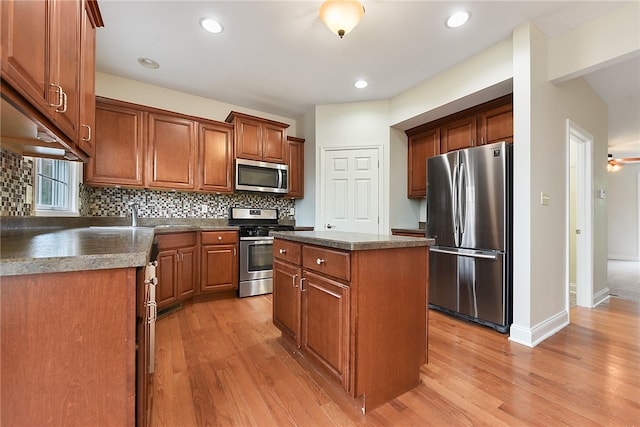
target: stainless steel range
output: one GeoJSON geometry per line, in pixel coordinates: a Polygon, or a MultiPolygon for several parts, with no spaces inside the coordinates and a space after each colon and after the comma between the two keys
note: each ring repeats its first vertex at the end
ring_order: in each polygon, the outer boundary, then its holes
{"type": "Polygon", "coordinates": [[[240,227],[239,298],[271,293],[273,288],[272,282],[273,274],[273,257],[272,253],[273,237],[269,236],[269,232],[273,230],[293,230],[293,226],[278,224],[278,209],[266,209],[234,207],[230,208],[229,223],[240,227]]]}

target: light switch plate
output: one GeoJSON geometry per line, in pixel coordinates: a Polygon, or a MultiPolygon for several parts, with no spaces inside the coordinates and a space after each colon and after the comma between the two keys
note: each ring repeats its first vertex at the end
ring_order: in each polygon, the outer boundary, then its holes
{"type": "Polygon", "coordinates": [[[202,205],[201,206],[201,210],[203,214],[206,214],[208,211],[208,205],[204,204],[202,205]]]}
{"type": "Polygon", "coordinates": [[[546,206],[548,206],[550,203],[550,199],[549,194],[545,192],[541,192],[540,195],[540,204],[546,206]]]}

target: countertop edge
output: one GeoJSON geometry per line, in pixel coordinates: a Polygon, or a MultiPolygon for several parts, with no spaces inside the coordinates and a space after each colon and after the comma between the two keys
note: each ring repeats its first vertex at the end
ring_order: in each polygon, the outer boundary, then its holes
{"type": "Polygon", "coordinates": [[[413,237],[403,236],[379,235],[358,233],[342,232],[285,232],[277,231],[270,234],[277,238],[331,248],[351,251],[389,249],[432,246],[435,242],[434,238],[428,238],[413,237]],[[372,236],[378,236],[376,239],[372,236]]]}

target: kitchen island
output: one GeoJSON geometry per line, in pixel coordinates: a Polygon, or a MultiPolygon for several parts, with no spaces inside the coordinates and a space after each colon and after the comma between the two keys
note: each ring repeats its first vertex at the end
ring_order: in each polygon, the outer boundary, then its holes
{"type": "Polygon", "coordinates": [[[357,401],[364,413],[408,391],[419,384],[419,367],[427,362],[428,246],[434,243],[433,239],[330,231],[271,232],[275,239],[273,249],[274,265],[273,320],[285,339],[300,349],[302,354],[357,401]]]}

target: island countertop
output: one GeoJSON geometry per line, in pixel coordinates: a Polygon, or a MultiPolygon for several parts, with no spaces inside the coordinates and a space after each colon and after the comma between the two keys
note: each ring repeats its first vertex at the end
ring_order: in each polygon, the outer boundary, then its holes
{"type": "Polygon", "coordinates": [[[375,234],[335,231],[273,231],[269,234],[276,238],[349,251],[386,249],[429,246],[434,244],[435,240],[431,238],[423,238],[403,236],[396,236],[380,234],[375,234]]]}

